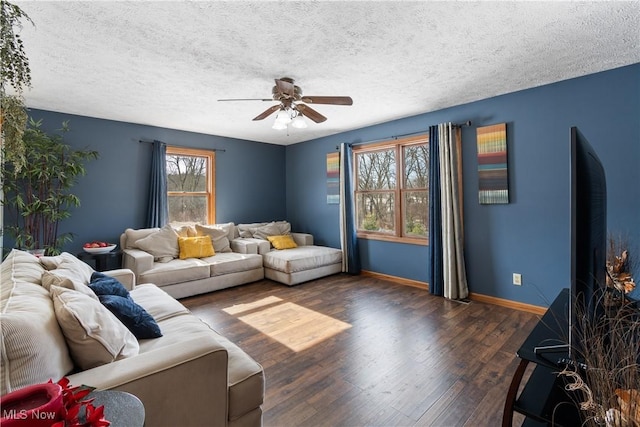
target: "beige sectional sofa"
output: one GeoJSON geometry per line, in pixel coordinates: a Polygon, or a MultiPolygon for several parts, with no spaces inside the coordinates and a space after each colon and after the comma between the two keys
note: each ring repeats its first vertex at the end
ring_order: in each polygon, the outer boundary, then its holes
{"type": "Polygon", "coordinates": [[[234,241],[252,243],[256,245],[258,254],[262,255],[265,277],[278,282],[291,286],[322,277],[342,272],[342,251],[334,248],[314,245],[313,235],[306,233],[300,233],[290,232],[290,224],[285,221],[276,221],[247,224],[238,224],[235,229],[234,241]],[[279,250],[275,248],[267,238],[279,234],[290,234],[297,247],[279,250]]]}
{"type": "Polygon", "coordinates": [[[133,270],[138,281],[153,283],[175,298],[181,298],[256,281],[266,277],[290,286],[339,272],[342,268],[342,253],[339,249],[313,245],[313,235],[291,232],[291,225],[285,221],[266,222],[236,225],[232,223],[205,225],[166,226],[162,228],[128,229],[120,236],[120,245],[123,252],[123,267],[133,270]],[[206,235],[211,237],[215,255],[180,259],[180,239],[206,235]],[[277,250],[268,238],[290,236],[297,247],[277,250]]]}
{"type": "Polygon", "coordinates": [[[0,378],[2,395],[32,384],[41,383],[67,376],[73,385],[86,384],[100,389],[122,390],[136,395],[144,404],[147,426],[261,426],[264,391],[263,368],[237,346],[213,330],[160,288],[152,284],[135,285],[135,275],[126,269],[107,272],[126,287],[130,298],[154,319],[163,336],[138,340],[110,311],[105,309],[87,284],[94,270],[69,254],[39,259],[26,252],[13,250],[0,265],[0,317],[2,337],[0,349],[0,378]]]}
{"type": "Polygon", "coordinates": [[[141,283],[153,283],[175,298],[181,298],[256,281],[264,278],[262,259],[256,252],[239,242],[231,242],[234,238],[235,232],[233,223],[206,226],[206,232],[213,234],[212,241],[216,255],[204,257],[180,259],[179,237],[195,237],[197,231],[194,226],[187,226],[176,229],[168,225],[162,228],[128,229],[120,236],[120,246],[123,252],[123,267],[132,270],[136,276],[136,280],[141,283]]]}

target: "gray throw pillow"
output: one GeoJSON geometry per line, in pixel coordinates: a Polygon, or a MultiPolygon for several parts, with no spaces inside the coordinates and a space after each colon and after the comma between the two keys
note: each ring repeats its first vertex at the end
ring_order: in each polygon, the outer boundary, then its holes
{"type": "Polygon", "coordinates": [[[197,236],[210,236],[214,249],[215,253],[232,252],[228,237],[230,230],[228,229],[234,225],[230,223],[219,226],[205,226],[197,224],[196,227],[197,236]]]}
{"type": "Polygon", "coordinates": [[[146,237],[136,241],[135,244],[138,248],[153,255],[156,262],[168,262],[179,256],[178,234],[176,232],[169,224],[157,231],[151,234],[146,237]]]}

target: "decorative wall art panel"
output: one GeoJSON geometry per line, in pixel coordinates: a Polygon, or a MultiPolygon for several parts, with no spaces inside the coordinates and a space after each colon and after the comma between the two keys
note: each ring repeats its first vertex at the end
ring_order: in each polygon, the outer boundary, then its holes
{"type": "Polygon", "coordinates": [[[494,125],[477,128],[478,169],[479,175],[479,204],[504,204],[509,203],[508,176],[507,151],[506,123],[503,123],[494,125]]]}
{"type": "Polygon", "coordinates": [[[339,187],[340,183],[339,152],[328,153],[326,158],[327,176],[327,204],[339,204],[340,194],[340,189],[339,187]]]}

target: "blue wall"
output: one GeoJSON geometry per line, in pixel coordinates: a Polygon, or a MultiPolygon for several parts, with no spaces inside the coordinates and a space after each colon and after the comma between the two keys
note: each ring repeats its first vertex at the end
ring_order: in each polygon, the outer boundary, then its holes
{"type": "MultiPolygon", "coordinates": [[[[237,223],[281,219],[286,217],[285,188],[285,148],[281,146],[154,127],[37,110],[31,110],[30,115],[36,119],[42,119],[44,131],[52,132],[60,128],[63,121],[68,120],[70,130],[65,136],[65,142],[78,149],[88,148],[99,152],[99,159],[85,163],[88,171],[86,176],[80,177],[72,192],[80,197],[81,206],[73,211],[71,218],[61,223],[61,232],[72,232],[76,235],[73,242],[63,249],[73,253],[80,250],[82,243],[94,240],[118,242],[120,234],[127,228],[140,228],[145,226],[151,150],[151,145],[139,141],[159,140],[171,145],[207,149],[225,150],[216,153],[216,222],[233,222],[237,223]]],[[[12,241],[5,236],[5,247],[12,247],[12,241]]],[[[9,212],[4,222],[8,224],[11,219],[9,212]]]]}
{"type": "MultiPolygon", "coordinates": [[[[339,247],[339,206],[326,204],[326,154],[333,151],[340,142],[358,143],[427,130],[430,125],[450,121],[458,123],[472,119],[473,126],[462,130],[463,147],[465,250],[469,286],[471,292],[542,306],[553,300],[561,288],[569,286],[569,154],[570,126],[577,126],[598,152],[606,170],[608,182],[608,224],[611,232],[625,234],[640,246],[640,63],[630,66],[492,98],[290,146],[286,149],[287,215],[295,228],[313,233],[319,243],[339,247]],[[510,193],[511,203],[506,205],[479,205],[477,197],[478,180],[477,173],[476,127],[507,122],[510,193]],[[511,284],[513,272],[522,273],[523,286],[518,287],[511,284]]],[[[425,282],[428,276],[428,247],[359,239],[363,269],[425,282]]]]}
{"type": "MultiPolygon", "coordinates": [[[[465,203],[466,261],[470,292],[538,305],[547,305],[569,281],[569,127],[577,125],[597,151],[607,171],[609,199],[608,222],[611,231],[625,234],[640,247],[640,63],[630,66],[348,132],[286,147],[141,125],[35,110],[29,112],[37,119],[42,118],[46,130],[58,129],[63,120],[69,120],[71,129],[65,140],[77,149],[87,147],[100,152],[100,158],[88,164],[88,173],[74,189],[83,203],[61,227],[61,232],[72,231],[77,237],[65,250],[75,252],[87,240],[116,241],[124,229],[144,226],[151,146],[137,141],[158,139],[172,145],[227,150],[217,154],[216,169],[217,222],[250,222],[287,218],[295,230],[313,233],[318,244],[339,247],[338,206],[326,204],[326,154],[335,151],[340,142],[357,143],[428,130],[428,126],[442,122],[473,120],[473,126],[462,130],[465,203]],[[479,205],[477,199],[476,126],[507,122],[511,204],[505,205],[479,205]],[[522,273],[523,287],[511,285],[512,272],[522,273]]],[[[359,239],[363,269],[425,282],[428,276],[428,247],[359,239]]],[[[5,237],[5,247],[12,244],[5,237]]]]}

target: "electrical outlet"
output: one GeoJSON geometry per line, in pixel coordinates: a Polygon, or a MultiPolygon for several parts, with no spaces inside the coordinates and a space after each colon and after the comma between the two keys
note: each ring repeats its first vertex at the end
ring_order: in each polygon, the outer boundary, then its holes
{"type": "Polygon", "coordinates": [[[519,273],[513,273],[513,284],[519,286],[523,285],[522,284],[522,275],[519,273]]]}

